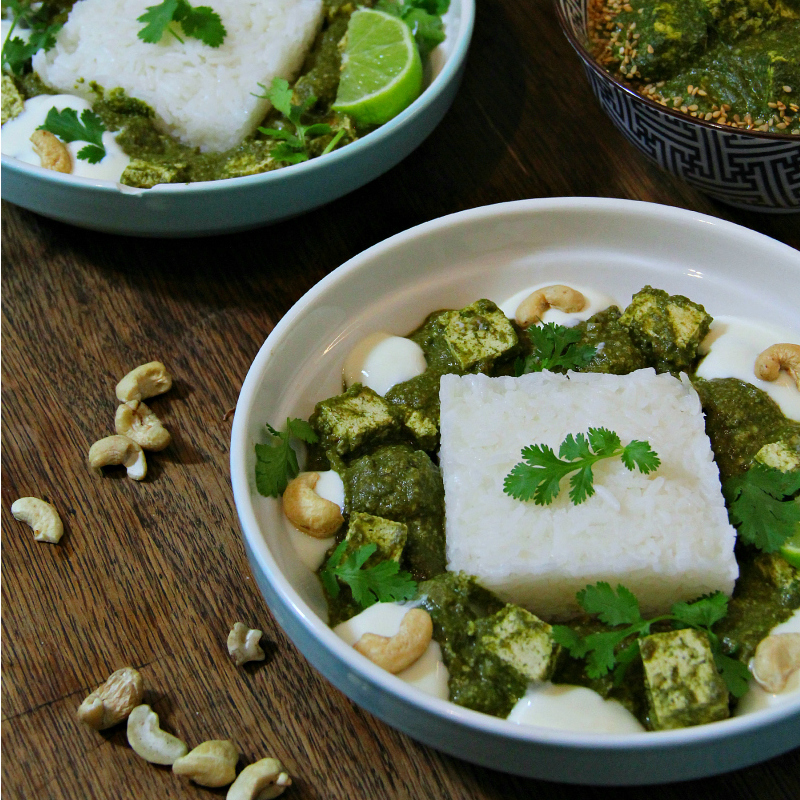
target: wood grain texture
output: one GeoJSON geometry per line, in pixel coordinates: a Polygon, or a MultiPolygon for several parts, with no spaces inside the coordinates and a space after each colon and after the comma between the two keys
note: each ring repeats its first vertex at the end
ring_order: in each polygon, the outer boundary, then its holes
{"type": "MultiPolygon", "coordinates": [[[[247,369],[265,337],[298,298],[343,261],[388,236],[433,218],[474,206],[529,197],[570,196],[624,197],[684,207],[742,224],[800,248],[799,217],[769,216],[728,209],[689,188],[646,161],[618,134],[596,104],[547,0],[481,0],[464,82],[452,108],[436,131],[405,161],[371,184],[303,217],[252,232],[192,241],[142,240],[91,233],[48,220],[5,203],[2,218],[2,475],[2,789],[8,798],[199,798],[225,795],[181,782],[169,769],[146,764],[127,747],[123,725],[100,734],[79,725],[74,711],[87,693],[125,663],[142,670],[150,702],[166,727],[194,745],[208,738],[230,738],[241,748],[243,764],[270,754],[283,760],[296,781],[287,798],[407,798],[593,800],[611,791],[520,779],[441,755],[382,724],[334,689],[309,666],[273,621],[248,572],[229,483],[229,418],[247,369]],[[85,465],[90,443],[113,432],[115,382],[133,366],[156,358],[165,362],[177,380],[173,389],[150,403],[175,437],[169,449],[150,456],[148,479],[136,484],[117,471],[98,478],[85,465]],[[55,504],[66,526],[59,545],[40,544],[9,512],[13,500],[34,494],[55,504]],[[267,661],[237,669],[227,658],[226,635],[236,619],[263,630],[267,661]]],[[[796,751],[757,767],[684,785],[612,790],[614,797],[677,800],[688,792],[699,798],[783,800],[800,796],[800,754],[796,751]]]]}

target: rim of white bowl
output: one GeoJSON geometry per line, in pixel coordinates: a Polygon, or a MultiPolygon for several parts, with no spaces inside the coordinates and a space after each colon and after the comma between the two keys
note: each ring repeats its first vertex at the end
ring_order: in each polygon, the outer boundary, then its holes
{"type": "MultiPolygon", "coordinates": [[[[310,633],[350,669],[372,685],[432,714],[487,733],[529,742],[556,745],[567,749],[646,750],[675,747],[711,739],[726,739],[796,715],[800,721],[800,696],[781,704],[724,720],[676,730],[621,734],[576,732],[516,723],[471,710],[431,696],[377,667],[346,644],[306,603],[283,575],[260,530],[253,507],[249,480],[246,470],[246,453],[254,445],[247,432],[245,413],[236,411],[231,434],[231,476],[234,499],[243,535],[269,582],[284,604],[310,633]]],[[[406,242],[452,226],[466,225],[477,219],[557,210],[598,212],[623,215],[634,224],[670,220],[683,225],[715,225],[726,235],[757,242],[766,252],[795,257],[800,272],[800,254],[792,248],[760,233],[718,218],[680,208],[635,200],[578,197],[574,198],[540,198],[500,203],[466,210],[432,220],[399,233],[363,251],[331,272],[297,301],[270,333],[253,361],[241,389],[236,409],[249,407],[277,344],[311,303],[333,285],[355,273],[370,268],[370,263],[377,254],[404,246],[406,242]]]]}
{"type": "Polygon", "coordinates": [[[48,178],[53,182],[106,192],[117,192],[130,195],[186,193],[200,194],[226,191],[245,182],[252,185],[278,182],[286,178],[288,169],[291,176],[299,178],[305,173],[312,173],[331,165],[357,157],[359,153],[380,145],[381,141],[412,118],[425,113],[426,109],[444,90],[465,61],[473,32],[475,19],[475,0],[458,0],[460,25],[451,50],[443,66],[419,97],[398,115],[380,127],[354,142],[323,156],[268,172],[247,176],[209,181],[172,184],[158,184],[150,189],[130,187],[112,181],[60,174],[2,153],[2,168],[48,178]]]}
{"type": "MultiPolygon", "coordinates": [[[[676,109],[663,106],[635,91],[602,67],[583,44],[572,32],[565,10],[563,0],[553,0],[559,23],[563,33],[582,61],[604,80],[609,82],[632,98],[643,103],[648,107],[684,122],[688,121],[713,130],[732,135],[752,136],[761,139],[800,145],[800,135],[788,133],[765,132],[753,129],[741,129],[696,117],[692,117],[676,109]]],[[[588,23],[588,6],[586,23],[588,23]]]]}

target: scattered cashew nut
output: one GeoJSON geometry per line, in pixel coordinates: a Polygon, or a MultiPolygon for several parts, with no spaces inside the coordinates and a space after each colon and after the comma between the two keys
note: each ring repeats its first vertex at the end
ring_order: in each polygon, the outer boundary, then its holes
{"type": "Polygon", "coordinates": [[[39,156],[42,167],[53,171],[67,174],[72,173],[73,167],[72,158],[68,149],[65,144],[49,131],[37,130],[30,137],[34,152],[39,156]]]}
{"type": "Polygon", "coordinates": [[[146,703],[135,707],[128,716],[127,731],[127,739],[133,750],[141,757],[151,763],[167,765],[172,765],[178,759],[187,754],[188,748],[186,744],[176,737],[160,729],[158,716],[146,703]]]}
{"type": "Polygon", "coordinates": [[[414,608],[407,612],[402,620],[398,633],[391,637],[387,637],[365,632],[353,647],[377,665],[393,674],[403,671],[419,659],[425,652],[432,638],[433,627],[430,615],[424,609],[414,608]]]}
{"type": "Polygon", "coordinates": [[[102,730],[117,724],[126,718],[134,708],[141,703],[143,695],[143,683],[140,673],[132,667],[124,667],[110,674],[106,682],[89,694],[78,708],[77,715],[81,722],[96,730],[102,730]]]}
{"type": "Polygon", "coordinates": [[[777,379],[781,370],[786,370],[797,385],[798,390],[800,390],[800,345],[788,343],[776,343],[760,353],[755,362],[754,370],[757,377],[765,381],[773,381],[777,379]]]}
{"type": "Polygon", "coordinates": [[[581,292],[564,285],[552,285],[538,289],[530,294],[518,307],[515,314],[515,320],[522,327],[526,328],[540,321],[543,314],[550,307],[556,308],[566,313],[573,313],[581,311],[586,305],[586,298],[581,292]]]}
{"type": "Polygon", "coordinates": [[[51,543],[57,543],[63,534],[63,524],[55,508],[50,504],[38,498],[32,497],[23,497],[15,501],[10,508],[14,518],[29,525],[33,529],[35,540],[51,543]]]}
{"type": "Polygon", "coordinates": [[[209,787],[220,787],[232,783],[236,776],[236,766],[239,756],[238,748],[230,740],[212,740],[201,743],[187,754],[174,761],[172,768],[174,773],[187,778],[199,785],[209,787]]]}
{"type": "Polygon", "coordinates": [[[291,779],[279,760],[272,758],[264,758],[244,768],[229,789],[226,796],[226,800],[271,800],[282,794],[291,783],[291,779]]]}
{"type": "Polygon", "coordinates": [[[169,431],[165,428],[155,413],[143,401],[130,401],[120,405],[117,409],[115,416],[115,429],[118,434],[126,436],[146,450],[157,451],[163,450],[170,444],[171,438],[169,431]]]}
{"type": "Polygon", "coordinates": [[[236,622],[228,635],[227,642],[228,651],[237,667],[247,662],[265,659],[265,653],[258,643],[262,635],[262,630],[249,628],[241,622],[236,622]]]}
{"type": "Polygon", "coordinates": [[[759,643],[754,656],[750,663],[750,669],[756,681],[768,692],[775,694],[782,691],[793,672],[800,669],[800,633],[783,633],[769,635],[759,643]]]}
{"type": "Polygon", "coordinates": [[[128,477],[138,481],[145,478],[147,470],[146,460],[142,448],[135,442],[126,436],[120,435],[113,435],[100,440],[94,443],[89,450],[88,460],[91,468],[100,471],[106,466],[121,465],[126,467],[128,477]]]}
{"type": "Polygon", "coordinates": [[[172,385],[172,378],[163,363],[156,361],[152,361],[137,367],[131,371],[122,379],[118,383],[116,387],[116,396],[121,402],[138,401],[160,394],[169,390],[172,385]]]}
{"type": "Polygon", "coordinates": [[[313,537],[321,539],[327,538],[336,533],[345,521],[337,504],[320,496],[314,489],[320,477],[318,472],[303,472],[289,482],[283,495],[283,507],[285,515],[296,528],[313,537]]]}

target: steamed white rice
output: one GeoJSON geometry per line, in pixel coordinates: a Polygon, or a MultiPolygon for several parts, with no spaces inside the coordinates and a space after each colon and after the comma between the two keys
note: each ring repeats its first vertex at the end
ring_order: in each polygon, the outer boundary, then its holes
{"type": "Polygon", "coordinates": [[[448,570],[468,572],[506,601],[523,605],[548,620],[564,619],[578,611],[575,593],[596,580],[624,585],[635,593],[645,614],[661,613],[675,602],[718,590],[730,594],[739,571],[734,556],[735,530],[729,523],[698,397],[690,382],[646,369],[628,375],[536,373],[518,378],[444,375],[441,381],[441,465],[445,489],[448,570]],[[504,477],[521,459],[520,449],[531,444],[547,444],[557,451],[566,434],[584,432],[591,426],[613,429],[625,444],[635,439],[648,441],[663,462],[657,471],[647,475],[627,470],[619,459],[607,459],[594,466],[596,494],[577,507],[571,504],[567,477],[562,481],[560,494],[549,507],[518,501],[503,492],[504,477]]]}
{"type": "Polygon", "coordinates": [[[253,133],[269,109],[269,102],[252,95],[261,92],[258,83],[268,86],[276,75],[292,81],[312,43],[322,20],[322,0],[216,0],[209,4],[220,16],[228,33],[221,47],[213,48],[176,30],[184,41],[183,45],[167,31],[158,44],[148,44],[136,36],[145,24],[137,21],[149,6],[158,5],[157,0],[82,0],[75,5],[52,50],[37,52],[32,66],[46,83],[64,92],[93,98],[89,83],[94,81],[107,89],[119,87],[153,107],[162,130],[201,150],[221,151],[233,147],[247,135],[253,133]]]}

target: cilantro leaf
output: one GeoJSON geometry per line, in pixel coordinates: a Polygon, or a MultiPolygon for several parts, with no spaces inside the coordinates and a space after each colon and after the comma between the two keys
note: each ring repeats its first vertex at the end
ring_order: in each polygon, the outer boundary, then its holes
{"type": "MultiPolygon", "coordinates": [[[[302,124],[302,116],[315,105],[317,99],[313,94],[300,104],[292,104],[293,92],[286,80],[275,76],[268,90],[263,84],[258,84],[265,93],[257,96],[270,101],[273,107],[283,115],[292,127],[293,131],[282,129],[259,127],[258,129],[263,135],[282,140],[271,151],[271,156],[277,161],[281,161],[291,164],[299,163],[309,159],[309,139],[329,135],[333,132],[331,126],[326,123],[302,124]]],[[[344,129],[339,129],[323,151],[323,155],[333,150],[344,134],[344,129]]]]}
{"type": "Polygon", "coordinates": [[[742,540],[766,552],[776,552],[795,532],[800,522],[800,503],[794,502],[792,497],[800,491],[800,471],[785,472],[760,464],[756,464],[743,474],[729,479],[723,485],[722,490],[727,502],[730,521],[736,527],[742,540]]]}
{"type": "Polygon", "coordinates": [[[635,440],[623,448],[617,434],[604,428],[589,428],[588,437],[581,433],[576,435],[568,434],[560,446],[558,457],[548,445],[533,445],[523,448],[521,452],[524,461],[515,465],[504,479],[504,492],[517,499],[524,501],[534,500],[536,505],[549,505],[560,492],[560,481],[569,474],[575,472],[570,481],[570,497],[574,505],[579,505],[594,494],[592,466],[600,460],[619,456],[630,471],[636,468],[646,474],[656,469],[662,463],[648,443],[635,440]]]}
{"type": "Polygon", "coordinates": [[[83,141],[90,143],[78,152],[78,158],[94,164],[105,158],[106,152],[103,142],[103,134],[106,129],[100,117],[89,109],[83,110],[79,121],[77,111],[69,107],[59,111],[56,107],[52,107],[48,112],[44,122],[38,129],[46,130],[68,143],[76,141],[83,141]]]}
{"type": "Polygon", "coordinates": [[[256,460],[255,473],[257,490],[264,496],[276,497],[281,495],[290,481],[300,473],[296,454],[291,445],[291,437],[296,438],[308,443],[315,443],[318,437],[309,424],[301,419],[287,418],[286,430],[280,433],[266,422],[266,426],[271,435],[278,440],[268,444],[256,443],[255,448],[256,460]]]}
{"type": "Polygon", "coordinates": [[[136,20],[146,24],[136,35],[143,41],[154,44],[159,42],[167,30],[179,41],[184,42],[170,26],[172,22],[178,23],[185,35],[198,39],[210,47],[217,48],[223,43],[227,32],[219,15],[207,6],[194,7],[186,0],[164,0],[160,4],[148,7],[144,13],[136,20]]]}
{"type": "Polygon", "coordinates": [[[577,344],[581,341],[581,332],[575,328],[569,328],[552,323],[548,323],[541,326],[533,326],[527,329],[533,348],[532,353],[515,363],[516,376],[533,372],[577,370],[587,365],[595,355],[597,351],[594,346],[577,344]]]}
{"type": "Polygon", "coordinates": [[[323,584],[332,597],[337,597],[340,591],[339,580],[349,586],[354,600],[364,609],[378,602],[395,602],[410,599],[416,594],[417,585],[409,573],[400,570],[398,562],[390,559],[381,561],[370,567],[364,566],[377,549],[377,545],[373,543],[362,546],[343,559],[347,544],[346,540],[339,544],[320,573],[323,584]]]}
{"type": "Polygon", "coordinates": [[[608,582],[599,582],[596,584],[587,586],[577,594],[578,602],[587,613],[596,615],[605,624],[612,626],[623,624],[634,624],[642,621],[637,599],[629,590],[622,585],[618,585],[616,594],[608,582]]]}
{"type": "Polygon", "coordinates": [[[443,22],[441,17],[447,10],[449,6],[449,0],[379,0],[375,8],[403,19],[410,28],[414,36],[421,57],[425,58],[435,46],[444,41],[445,36],[443,22]]]}
{"type": "Polygon", "coordinates": [[[58,24],[50,24],[50,12],[45,5],[34,7],[29,3],[24,3],[19,0],[9,0],[3,3],[3,7],[10,9],[13,15],[12,22],[2,48],[2,69],[8,68],[15,75],[22,75],[33,55],[41,49],[48,50],[54,46],[56,35],[62,26],[58,24]],[[13,35],[18,26],[27,28],[28,34],[27,41],[20,37],[13,35]]]}
{"type": "Polygon", "coordinates": [[[712,631],[712,626],[727,614],[727,597],[719,591],[693,601],[672,604],[671,613],[650,619],[642,619],[636,596],[624,586],[618,585],[615,592],[606,581],[587,586],[577,594],[578,603],[587,613],[597,616],[599,620],[613,630],[595,632],[583,637],[567,626],[553,626],[553,636],[575,659],[586,659],[586,675],[593,679],[601,678],[613,669],[615,685],[619,685],[629,665],[638,656],[638,641],[640,637],[648,635],[653,624],[670,620],[676,628],[687,627],[702,631],[707,635],[717,668],[725,681],[729,692],[738,698],[746,691],[749,672],[746,665],[723,653],[719,637],[712,631]],[[620,647],[630,637],[635,637],[627,646],[620,647]]]}

